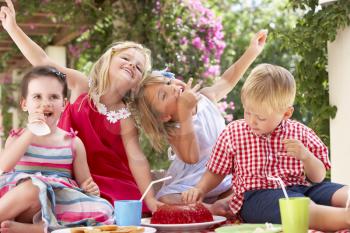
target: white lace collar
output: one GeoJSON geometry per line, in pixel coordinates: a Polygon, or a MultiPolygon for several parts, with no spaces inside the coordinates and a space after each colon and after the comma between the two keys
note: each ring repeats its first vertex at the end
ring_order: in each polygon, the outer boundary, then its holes
{"type": "Polygon", "coordinates": [[[129,110],[128,109],[124,107],[119,109],[115,111],[114,110],[110,111],[108,111],[107,107],[103,104],[99,102],[99,99],[101,99],[97,96],[93,96],[92,99],[96,107],[98,112],[103,115],[105,115],[108,121],[113,124],[119,121],[119,120],[128,118],[131,114],[129,110]]]}

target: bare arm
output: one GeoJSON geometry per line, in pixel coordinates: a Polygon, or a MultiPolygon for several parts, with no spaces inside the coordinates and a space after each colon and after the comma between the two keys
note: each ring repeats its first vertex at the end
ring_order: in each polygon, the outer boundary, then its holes
{"type": "MultiPolygon", "coordinates": [[[[20,135],[11,137],[8,138],[5,144],[5,148],[0,155],[0,170],[6,172],[12,170],[16,164],[22,157],[35,136],[27,127],[24,131],[20,132],[20,135]]],[[[37,109],[36,111],[29,114],[27,122],[31,123],[39,121],[40,122],[45,122],[45,118],[42,109],[37,109]]]]}
{"type": "Polygon", "coordinates": [[[179,99],[178,104],[178,114],[177,114],[179,125],[180,127],[175,129],[172,135],[168,139],[174,150],[181,160],[186,163],[193,164],[199,161],[199,151],[200,151],[192,120],[193,113],[196,109],[199,98],[198,90],[200,89],[200,84],[196,84],[192,89],[192,77],[186,85],[184,90],[179,99]]]}
{"type": "Polygon", "coordinates": [[[220,79],[215,82],[212,86],[201,89],[201,93],[205,95],[214,102],[218,102],[232,90],[252,63],[261,52],[265,44],[267,36],[267,30],[261,30],[255,35],[251,41],[250,45],[242,56],[223,73],[220,79]]]}
{"type": "Polygon", "coordinates": [[[75,155],[73,164],[73,168],[75,176],[75,179],[79,185],[80,186],[86,180],[91,177],[86,157],[86,152],[83,144],[81,140],[77,137],[74,138],[75,155]]]}
{"type": "Polygon", "coordinates": [[[85,75],[78,71],[61,66],[57,64],[49,57],[47,55],[44,50],[28,37],[23,31],[17,24],[15,18],[15,10],[11,0],[6,0],[7,6],[1,7],[0,18],[2,25],[14,42],[18,47],[22,53],[30,63],[34,66],[44,65],[48,65],[52,66],[56,68],[67,75],[67,80],[68,88],[72,91],[71,96],[71,102],[74,102],[77,97],[82,93],[88,91],[88,81],[85,75]]]}
{"type": "Polygon", "coordinates": [[[324,165],[319,159],[309,152],[310,154],[302,161],[304,165],[305,172],[308,178],[313,182],[318,183],[323,181],[326,175],[326,170],[324,165]]]}
{"type": "Polygon", "coordinates": [[[188,113],[188,118],[180,122],[180,128],[174,130],[174,135],[169,138],[169,142],[172,146],[172,148],[176,154],[180,159],[186,163],[191,164],[197,163],[199,159],[199,151],[200,151],[196,134],[195,133],[192,121],[192,113],[190,113],[189,115],[188,113]]]}
{"type": "MultiPolygon", "coordinates": [[[[148,161],[146,157],[142,151],[140,146],[138,133],[133,121],[131,118],[126,118],[128,119],[123,120],[121,125],[122,129],[122,137],[124,146],[127,154],[129,166],[133,176],[141,193],[143,194],[152,180],[151,178],[150,167],[148,161]]],[[[153,188],[152,187],[146,196],[145,200],[149,209],[154,212],[161,203],[156,200],[155,197],[153,188]]]]}
{"type": "Polygon", "coordinates": [[[75,177],[74,177],[80,187],[87,193],[94,195],[99,196],[100,192],[98,187],[96,183],[93,181],[88,165],[86,157],[86,153],[85,148],[80,138],[76,137],[75,139],[74,137],[75,155],[73,164],[73,168],[75,177]]]}
{"type": "Polygon", "coordinates": [[[304,166],[304,170],[307,176],[312,182],[316,182],[317,183],[322,181],[325,177],[326,173],[326,169],[324,165],[321,160],[320,160],[309,151],[308,148],[303,145],[301,141],[294,139],[284,139],[283,142],[287,151],[289,155],[294,157],[302,161],[304,166]]]}
{"type": "Polygon", "coordinates": [[[182,198],[185,203],[193,203],[199,201],[201,201],[204,197],[206,193],[207,193],[219,185],[225,177],[225,175],[221,175],[213,173],[208,170],[207,169],[198,183],[195,187],[186,191],[182,193],[182,198]]]}
{"type": "Polygon", "coordinates": [[[0,170],[4,171],[5,172],[11,171],[15,166],[18,161],[22,158],[31,142],[34,136],[29,130],[25,129],[25,130],[21,135],[13,137],[9,137],[6,141],[4,150],[0,153],[0,170]]]}

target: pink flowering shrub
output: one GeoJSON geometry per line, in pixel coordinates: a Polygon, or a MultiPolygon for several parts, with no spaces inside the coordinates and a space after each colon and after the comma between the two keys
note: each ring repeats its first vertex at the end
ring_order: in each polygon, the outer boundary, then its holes
{"type": "MultiPolygon", "coordinates": [[[[168,67],[169,71],[175,73],[177,78],[188,80],[191,76],[196,80],[203,80],[205,85],[212,85],[213,79],[218,77],[221,73],[220,61],[226,45],[224,39],[223,27],[220,18],[215,16],[214,12],[204,5],[204,1],[196,0],[177,0],[173,1],[161,0],[155,0],[153,8],[151,10],[153,16],[148,32],[152,35],[147,45],[152,49],[154,60],[154,68],[161,69],[168,67]]],[[[233,104],[226,103],[224,99],[220,108],[227,122],[232,121],[233,115],[225,112],[227,110],[232,113],[234,108],[233,104]]]]}
{"type": "MultiPolygon", "coordinates": [[[[75,0],[71,1],[59,0],[34,0],[30,1],[17,1],[18,17],[18,22],[27,22],[26,18],[32,17],[34,12],[47,13],[47,22],[64,25],[63,32],[70,37],[61,37],[60,32],[53,34],[49,33],[43,36],[33,36],[32,38],[43,47],[49,44],[53,44],[59,41],[67,47],[68,65],[89,74],[91,66],[112,42],[123,41],[129,40],[141,43],[151,49],[154,69],[163,69],[168,66],[169,71],[175,73],[176,77],[185,81],[192,77],[196,80],[203,80],[205,85],[211,85],[221,72],[220,64],[225,47],[223,28],[220,18],[216,16],[212,10],[207,7],[208,1],[192,0],[151,0],[146,2],[134,0],[120,0],[116,1],[110,0],[101,1],[87,0],[75,0]],[[65,40],[71,37],[76,37],[72,40],[65,40]]],[[[146,154],[152,154],[150,160],[152,164],[158,167],[166,167],[168,161],[158,157],[149,145],[142,139],[142,146],[146,154]]],[[[223,100],[220,107],[227,121],[231,121],[234,105],[223,100]]],[[[34,23],[29,25],[29,30],[36,30],[39,26],[34,23]]],[[[0,68],[6,59],[4,54],[0,68]]]]}
{"type": "Polygon", "coordinates": [[[155,54],[155,66],[161,68],[165,65],[172,71],[186,80],[190,77],[197,79],[206,79],[210,83],[213,78],[220,75],[220,59],[225,47],[224,36],[222,30],[221,19],[215,16],[211,10],[204,6],[200,0],[185,1],[185,0],[168,1],[164,0],[156,0],[152,12],[154,14],[153,21],[153,26],[152,30],[155,31],[157,36],[156,41],[150,41],[150,46],[155,53],[158,51],[165,51],[167,54],[155,54]]]}

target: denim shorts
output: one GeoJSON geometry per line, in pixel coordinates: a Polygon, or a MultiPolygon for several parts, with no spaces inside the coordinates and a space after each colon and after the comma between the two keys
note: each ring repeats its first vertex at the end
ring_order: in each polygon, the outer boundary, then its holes
{"type": "MultiPolygon", "coordinates": [[[[244,201],[242,207],[240,211],[240,215],[245,222],[254,223],[263,223],[267,222],[280,224],[281,222],[279,206],[278,200],[285,197],[284,196],[282,189],[265,189],[261,190],[256,190],[246,191],[244,194],[244,201]]],[[[287,187],[286,190],[289,197],[309,197],[314,203],[322,205],[330,206],[332,197],[335,192],[345,186],[340,184],[329,182],[323,182],[310,186],[299,185],[291,186],[287,187]]]]}

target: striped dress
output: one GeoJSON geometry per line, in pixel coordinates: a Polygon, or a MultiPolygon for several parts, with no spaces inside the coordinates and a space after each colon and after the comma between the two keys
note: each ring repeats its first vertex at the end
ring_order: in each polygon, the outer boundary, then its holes
{"type": "MultiPolygon", "coordinates": [[[[31,179],[33,184],[40,188],[39,197],[41,205],[41,212],[36,215],[33,220],[34,224],[43,220],[46,226],[46,232],[65,227],[82,226],[109,224],[113,224],[113,208],[109,202],[99,197],[85,194],[73,179],[73,168],[74,152],[73,143],[70,146],[46,147],[39,145],[31,144],[22,158],[16,165],[13,171],[4,174],[0,176],[0,198],[8,191],[24,180],[31,179]]],[[[76,134],[70,133],[72,143],[76,134]]],[[[11,134],[13,135],[19,134],[18,132],[11,134]]]]}

